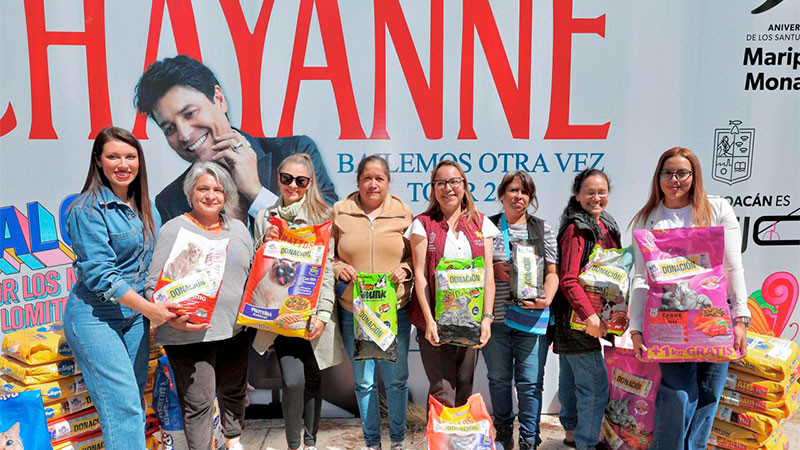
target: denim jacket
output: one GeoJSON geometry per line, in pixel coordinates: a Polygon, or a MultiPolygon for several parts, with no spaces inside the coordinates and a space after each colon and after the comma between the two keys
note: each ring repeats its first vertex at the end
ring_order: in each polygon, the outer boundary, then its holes
{"type": "MultiPolygon", "coordinates": [[[[102,186],[94,197],[88,193],[81,194],[70,209],[66,222],[66,231],[72,242],[72,247],[76,257],[73,266],[76,271],[77,281],[71,293],[87,301],[96,300],[116,303],[129,289],[143,295],[146,274],[154,248],[155,239],[144,239],[143,223],[130,207],[119,199],[109,188],[102,186]]],[[[154,206],[152,207],[155,230],[159,230],[161,223],[160,216],[154,206]]]]}

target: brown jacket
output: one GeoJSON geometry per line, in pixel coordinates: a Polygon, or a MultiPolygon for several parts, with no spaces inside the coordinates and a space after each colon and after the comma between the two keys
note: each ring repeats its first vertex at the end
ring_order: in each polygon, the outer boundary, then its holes
{"type": "MultiPolygon", "coordinates": [[[[399,266],[408,272],[408,279],[397,287],[398,308],[405,306],[408,302],[412,284],[411,277],[412,272],[410,243],[402,235],[411,223],[413,217],[409,208],[399,197],[387,195],[379,215],[371,222],[361,206],[358,192],[354,192],[345,199],[336,203],[333,208],[333,236],[336,244],[334,260],[334,276],[338,280],[344,266],[348,264],[353,266],[357,272],[374,273],[389,273],[399,266]]],[[[352,312],[352,300],[353,284],[349,283],[345,292],[339,299],[341,306],[352,312]]]]}

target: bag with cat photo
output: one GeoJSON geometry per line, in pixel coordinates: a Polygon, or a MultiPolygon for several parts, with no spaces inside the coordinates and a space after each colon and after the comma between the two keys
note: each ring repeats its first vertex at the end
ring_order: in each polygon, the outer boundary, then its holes
{"type": "Polygon", "coordinates": [[[0,447],[4,449],[22,450],[23,448],[52,450],[40,391],[28,391],[0,396],[0,447]]]}
{"type": "Polygon", "coordinates": [[[179,232],[155,287],[152,300],[156,303],[168,301],[180,304],[182,308],[177,313],[189,315],[188,322],[196,324],[210,323],[222,282],[224,273],[229,239],[211,240],[183,228],[179,232]]]}

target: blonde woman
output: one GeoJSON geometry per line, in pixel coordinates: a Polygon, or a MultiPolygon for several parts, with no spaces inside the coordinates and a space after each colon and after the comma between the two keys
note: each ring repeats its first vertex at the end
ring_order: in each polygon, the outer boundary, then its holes
{"type": "MultiPolygon", "coordinates": [[[[307,338],[289,337],[266,331],[259,331],[253,344],[256,351],[262,354],[271,347],[278,359],[281,372],[283,393],[282,406],[285,423],[287,446],[292,450],[301,448],[301,436],[306,450],[315,448],[322,399],[321,388],[321,370],[339,364],[342,360],[342,346],[335,303],[333,267],[334,244],[332,238],[316,313],[311,319],[307,338]]],[[[261,211],[254,222],[254,229],[257,247],[267,240],[278,238],[278,232],[269,222],[270,217],[280,217],[292,228],[321,224],[331,219],[331,208],[323,199],[316,184],[316,175],[311,157],[303,152],[286,157],[278,167],[280,197],[273,206],[261,211]]]]}

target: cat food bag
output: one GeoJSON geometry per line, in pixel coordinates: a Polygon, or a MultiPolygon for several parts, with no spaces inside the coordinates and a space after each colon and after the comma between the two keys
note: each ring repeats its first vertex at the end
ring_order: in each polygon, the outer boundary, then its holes
{"type": "Polygon", "coordinates": [[[86,410],[72,414],[68,416],[51,421],[47,425],[51,441],[56,442],[69,438],[91,433],[100,430],[99,418],[95,408],[91,408],[86,410]]]}
{"type": "Polygon", "coordinates": [[[51,324],[15,331],[5,335],[2,344],[2,352],[15,359],[33,365],[54,362],[71,358],[73,355],[64,335],[62,322],[56,322],[51,324]]]}
{"type": "Polygon", "coordinates": [[[734,369],[729,369],[726,379],[725,387],[729,389],[756,397],[771,401],[779,401],[785,396],[793,380],[791,376],[787,376],[783,381],[776,381],[763,379],[750,374],[740,372],[734,369]]]}
{"type": "Polygon", "coordinates": [[[603,416],[602,433],[605,442],[614,450],[646,450],[653,442],[655,426],[655,410],[656,396],[661,377],[660,367],[656,364],[638,360],[631,349],[608,347],[605,351],[605,361],[609,379],[609,399],[603,416]]]}
{"type": "Polygon", "coordinates": [[[80,370],[74,360],[65,360],[33,366],[25,363],[8,358],[4,356],[0,355],[0,372],[26,385],[31,385],[43,383],[79,374],[80,370]]]}
{"type": "Polygon", "coordinates": [[[396,362],[397,358],[397,305],[396,284],[390,280],[391,273],[368,274],[358,272],[353,291],[354,335],[354,360],[385,360],[396,362]]]}
{"type": "Polygon", "coordinates": [[[739,371],[749,373],[762,378],[778,381],[784,380],[791,374],[795,373],[800,365],[798,345],[793,341],[776,337],[761,335],[748,330],[747,335],[747,353],[745,357],[730,363],[730,367],[739,371]]]}
{"type": "Polygon", "coordinates": [[[459,407],[451,408],[443,405],[433,397],[429,395],[429,408],[426,434],[428,450],[495,450],[492,419],[480,394],[472,394],[466,404],[459,407]]]}
{"type": "Polygon", "coordinates": [[[37,391],[28,391],[30,392],[15,393],[7,395],[0,395],[0,449],[21,450],[25,448],[32,449],[51,449],[50,439],[44,414],[41,394],[37,391]]]}
{"type": "Polygon", "coordinates": [[[42,398],[45,403],[51,403],[69,397],[87,392],[85,382],[81,374],[70,377],[33,385],[27,385],[4,375],[0,377],[0,394],[7,394],[37,390],[41,392],[42,398]]]}
{"type": "Polygon", "coordinates": [[[780,420],[788,417],[798,408],[798,404],[797,400],[800,395],[800,384],[794,382],[790,387],[783,399],[776,401],[771,401],[744,394],[728,389],[723,389],[720,401],[720,405],[726,405],[740,407],[779,419],[780,420]]]}
{"type": "MultiPolygon", "coordinates": [[[[605,323],[608,333],[621,336],[628,327],[628,302],[630,283],[629,274],[633,265],[633,252],[631,246],[623,249],[605,249],[597,244],[590,255],[589,261],[578,279],[599,318],[605,323]]],[[[572,310],[570,320],[570,327],[579,330],[586,330],[586,323],[572,310]]]]}
{"type": "Polygon", "coordinates": [[[474,346],[480,343],[480,327],[483,309],[485,278],[485,268],[483,256],[473,259],[442,259],[437,265],[435,274],[436,280],[436,293],[434,317],[437,323],[440,343],[464,346],[474,346]]]}
{"type": "Polygon", "coordinates": [[[648,292],[644,310],[643,337],[648,347],[647,359],[665,362],[726,362],[742,356],[734,348],[733,330],[727,298],[727,281],[723,273],[724,227],[694,227],[689,228],[634,230],[634,237],[640,249],[647,272],[648,292]]]}
{"type": "Polygon", "coordinates": [[[307,337],[311,317],[316,311],[325,272],[331,231],[331,221],[318,225],[294,229],[290,229],[285,221],[273,216],[269,222],[280,231],[278,239],[267,241],[259,247],[255,257],[238,315],[237,324],[253,327],[283,335],[297,337],[307,337]]]}
{"type": "Polygon", "coordinates": [[[522,241],[517,241],[512,245],[510,262],[511,270],[510,274],[511,284],[511,297],[521,300],[530,300],[545,296],[543,283],[544,277],[544,261],[542,257],[536,254],[531,240],[524,240],[522,241]]]}
{"type": "Polygon", "coordinates": [[[752,431],[760,435],[769,436],[779,427],[779,419],[744,408],[735,406],[720,404],[717,409],[716,418],[720,420],[734,424],[752,431]]]}
{"type": "Polygon", "coordinates": [[[58,418],[80,411],[90,408],[92,405],[92,401],[88,393],[84,393],[68,397],[55,402],[46,404],[44,408],[45,415],[47,420],[50,420],[58,418]]]}
{"type": "Polygon", "coordinates": [[[229,239],[212,240],[181,227],[156,284],[152,299],[154,303],[171,302],[180,304],[181,308],[177,313],[189,315],[188,321],[195,324],[209,323],[215,308],[224,273],[229,239]]]}

